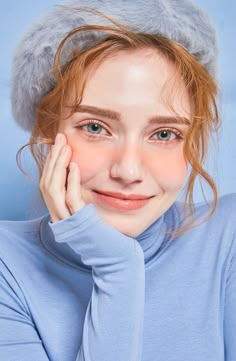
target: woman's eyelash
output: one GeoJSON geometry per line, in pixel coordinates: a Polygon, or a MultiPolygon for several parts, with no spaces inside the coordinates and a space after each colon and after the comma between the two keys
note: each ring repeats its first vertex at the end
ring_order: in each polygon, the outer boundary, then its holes
{"type": "MultiPolygon", "coordinates": [[[[163,132],[170,132],[176,135],[176,139],[169,141],[165,141],[158,140],[163,143],[164,143],[176,141],[180,140],[184,138],[183,134],[179,131],[177,129],[168,127],[169,128],[162,128],[152,134],[152,137],[156,134],[163,132]]],[[[86,123],[82,124],[79,126],[76,127],[81,129],[87,125],[93,125],[93,124],[101,126],[104,129],[108,132],[108,131],[105,126],[104,123],[98,120],[93,120],[93,119],[86,121],[86,123]]],[[[98,138],[99,134],[92,134],[87,131],[86,130],[86,135],[91,138],[98,138]]]]}

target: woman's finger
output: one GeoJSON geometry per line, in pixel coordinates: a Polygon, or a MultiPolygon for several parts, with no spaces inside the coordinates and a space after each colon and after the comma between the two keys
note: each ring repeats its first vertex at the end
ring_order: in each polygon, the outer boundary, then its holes
{"type": "Polygon", "coordinates": [[[55,162],[55,163],[51,176],[51,178],[48,185],[49,189],[51,189],[57,192],[60,192],[66,188],[67,176],[67,169],[69,165],[72,153],[71,149],[69,145],[64,145],[61,149],[55,162]]]}
{"type": "Polygon", "coordinates": [[[72,214],[76,213],[80,209],[85,206],[85,202],[82,199],[80,189],[80,172],[78,167],[76,163],[72,162],[71,162],[69,166],[69,171],[67,181],[66,202],[66,204],[72,214]]]}
{"type": "Polygon", "coordinates": [[[46,197],[48,201],[48,207],[51,211],[50,213],[53,221],[63,219],[71,215],[70,211],[66,204],[66,189],[67,173],[67,169],[71,156],[71,150],[69,146],[65,145],[61,150],[56,161],[51,177],[50,181],[47,187],[47,192],[46,197]]]}
{"type": "Polygon", "coordinates": [[[47,156],[44,167],[41,179],[41,183],[45,184],[46,188],[49,185],[54,171],[55,165],[62,148],[67,144],[66,139],[66,138],[63,134],[59,133],[58,133],[55,139],[55,143],[51,147],[50,151],[47,156]]]}
{"type": "Polygon", "coordinates": [[[51,216],[51,220],[54,222],[61,219],[65,218],[71,215],[71,214],[65,202],[66,188],[67,168],[70,160],[71,154],[70,147],[66,143],[66,139],[63,134],[56,136],[55,144],[47,158],[40,183],[40,189],[51,216]]]}

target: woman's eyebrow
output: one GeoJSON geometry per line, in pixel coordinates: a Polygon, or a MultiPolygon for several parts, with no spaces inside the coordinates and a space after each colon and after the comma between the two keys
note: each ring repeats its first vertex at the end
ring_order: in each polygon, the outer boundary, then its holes
{"type": "Polygon", "coordinates": [[[103,116],[104,117],[119,121],[121,120],[121,116],[118,112],[111,110],[89,105],[80,105],[80,104],[76,106],[75,110],[76,112],[89,113],[95,115],[103,116]]]}
{"type": "MultiPolygon", "coordinates": [[[[121,114],[113,110],[101,108],[99,107],[88,105],[84,105],[80,104],[75,107],[75,112],[88,113],[104,117],[118,121],[121,121],[121,114]]],[[[191,123],[189,119],[185,117],[157,115],[158,116],[154,116],[149,119],[149,124],[170,124],[175,123],[179,124],[190,125],[191,123]]]]}

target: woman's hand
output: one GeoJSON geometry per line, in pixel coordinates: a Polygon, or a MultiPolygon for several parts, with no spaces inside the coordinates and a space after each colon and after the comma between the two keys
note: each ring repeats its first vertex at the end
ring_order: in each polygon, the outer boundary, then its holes
{"type": "Polygon", "coordinates": [[[71,148],[67,143],[65,135],[61,133],[58,133],[55,139],[55,143],[47,156],[40,182],[40,188],[41,192],[50,214],[52,223],[70,216],[82,208],[85,204],[81,197],[80,190],[80,173],[77,164],[70,162],[72,154],[71,148]]]}

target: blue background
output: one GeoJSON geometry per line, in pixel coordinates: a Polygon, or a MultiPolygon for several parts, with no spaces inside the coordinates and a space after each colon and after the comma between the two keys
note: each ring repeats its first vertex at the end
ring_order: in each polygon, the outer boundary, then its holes
{"type": "MultiPolygon", "coordinates": [[[[1,130],[0,153],[0,219],[25,219],[37,217],[45,212],[38,190],[38,182],[36,168],[30,156],[25,153],[24,160],[24,166],[31,177],[26,177],[21,173],[16,164],[15,157],[17,150],[28,141],[29,134],[20,129],[14,122],[12,118],[9,98],[10,84],[11,60],[15,46],[31,22],[53,5],[64,1],[52,1],[13,0],[1,2],[0,9],[1,58],[0,73],[0,118],[1,130]]],[[[236,56],[236,28],[235,24],[236,4],[234,0],[219,1],[213,0],[195,0],[195,2],[204,8],[210,15],[218,31],[220,55],[220,79],[221,93],[219,101],[221,115],[223,119],[223,125],[219,141],[211,145],[206,167],[217,183],[220,195],[236,191],[236,72],[235,68],[236,56]]],[[[194,193],[196,202],[202,200],[199,183],[197,184],[194,193]]],[[[212,195],[205,187],[206,195],[212,195]]]]}

